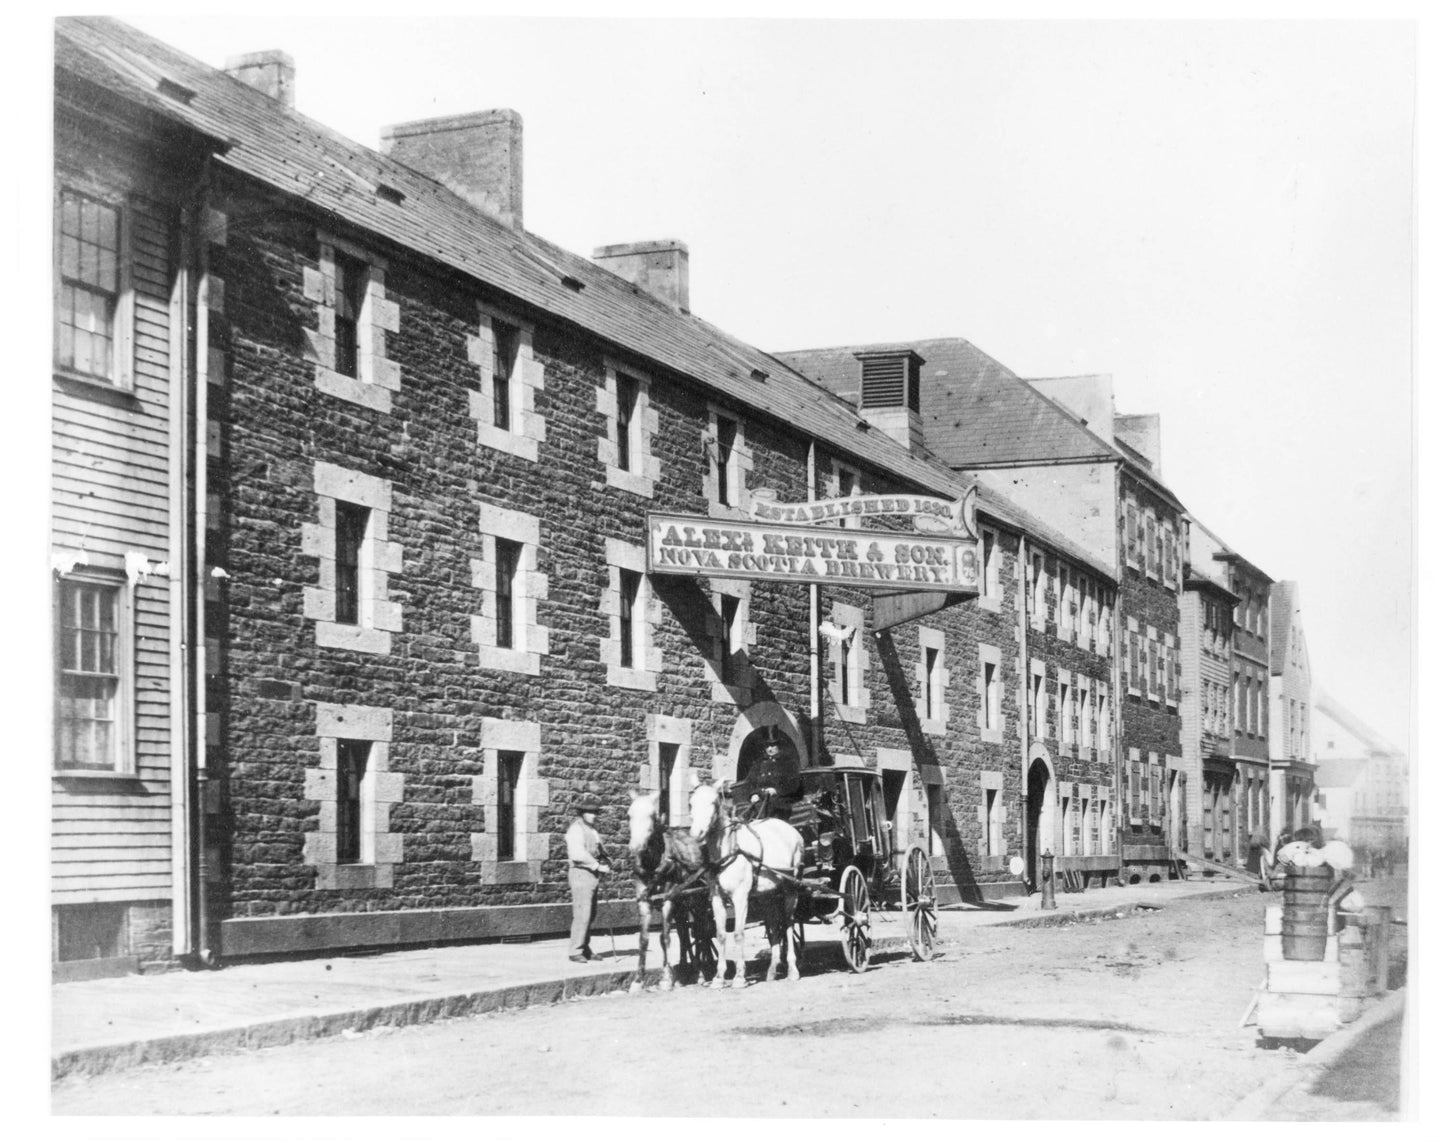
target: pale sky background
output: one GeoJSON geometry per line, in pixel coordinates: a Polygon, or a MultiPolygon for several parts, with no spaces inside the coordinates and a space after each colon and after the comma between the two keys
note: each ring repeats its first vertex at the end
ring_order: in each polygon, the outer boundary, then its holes
{"type": "Polygon", "coordinates": [[[1397,745],[1408,746],[1410,716],[1414,33],[1409,23],[515,20],[422,15],[408,20],[265,12],[243,15],[122,12],[123,19],[216,67],[234,53],[279,48],[297,61],[297,110],[372,148],[384,123],[505,106],[521,112],[525,127],[526,228],[583,255],[602,244],[671,236],[690,245],[692,311],[766,350],[961,335],[1023,376],[1111,372],[1119,411],[1161,413],[1164,478],[1199,519],[1272,577],[1300,581],[1314,679],[1397,745]]]}

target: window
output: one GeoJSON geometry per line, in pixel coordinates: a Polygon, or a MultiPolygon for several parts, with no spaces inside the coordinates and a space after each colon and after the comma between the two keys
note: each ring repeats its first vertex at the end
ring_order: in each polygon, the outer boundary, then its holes
{"type": "Polygon", "coordinates": [[[1131,748],[1129,752],[1129,815],[1132,823],[1138,823],[1141,818],[1141,767],[1139,749],[1131,748]]]}
{"type": "Polygon", "coordinates": [[[627,472],[633,471],[634,458],[637,452],[634,432],[640,388],[637,379],[619,372],[616,376],[617,400],[615,426],[617,450],[617,468],[627,472]]]}
{"type": "Polygon", "coordinates": [[[1033,553],[1031,560],[1032,588],[1032,613],[1036,625],[1041,626],[1046,612],[1046,584],[1044,558],[1041,553],[1033,553]]]}
{"type": "Polygon", "coordinates": [[[95,578],[68,577],[58,582],[56,770],[110,772],[129,769],[125,711],[128,647],[125,628],[126,611],[121,582],[95,578]]]}
{"type": "Polygon", "coordinates": [[[1034,665],[1031,681],[1031,707],[1033,719],[1033,734],[1036,739],[1047,738],[1047,694],[1045,688],[1045,677],[1042,665],[1034,665]]]}
{"type": "Polygon", "coordinates": [[[361,506],[338,501],[335,506],[336,568],[336,601],[335,622],[342,624],[358,624],[362,621],[361,586],[364,581],[362,566],[370,510],[361,506]]]}
{"type": "Polygon", "coordinates": [[[1083,799],[1075,795],[1072,800],[1065,818],[1068,824],[1068,853],[1076,856],[1082,854],[1083,812],[1083,799]]]}
{"type": "Polygon", "coordinates": [[[358,366],[362,353],[360,338],[370,274],[369,266],[364,261],[337,250],[335,254],[335,372],[354,378],[359,377],[358,366]]]}
{"type": "Polygon", "coordinates": [[[925,789],[928,823],[928,850],[930,857],[945,854],[944,835],[944,801],[942,784],[926,783],[925,789]]]}
{"type": "Polygon", "coordinates": [[[496,861],[516,861],[516,842],[519,831],[517,819],[519,804],[518,791],[526,754],[520,751],[498,750],[497,755],[497,810],[496,833],[496,861]]]}
{"type": "Polygon", "coordinates": [[[403,629],[403,605],[389,599],[389,576],[401,570],[402,546],[388,540],[391,494],[390,481],[318,461],[312,478],[317,500],[317,522],[302,524],[302,553],[319,559],[317,586],[303,588],[303,614],[306,619],[316,621],[315,635],[317,646],[343,648],[374,654],[389,654],[392,634],[403,629]]]}
{"type": "Polygon", "coordinates": [[[513,431],[514,415],[512,390],[521,332],[517,327],[493,318],[491,325],[493,351],[492,372],[493,426],[507,432],[513,431]]]}
{"type": "Polygon", "coordinates": [[[982,571],[981,596],[997,599],[1000,593],[999,582],[999,547],[996,533],[988,529],[981,529],[982,557],[982,571]]]}
{"type": "Polygon", "coordinates": [[[519,598],[518,583],[522,554],[522,545],[514,541],[498,538],[496,542],[495,578],[496,608],[496,647],[513,650],[516,645],[516,615],[519,598]]]}
{"type": "Polygon", "coordinates": [[[1000,790],[996,788],[985,789],[985,851],[988,856],[998,856],[1004,854],[1003,825],[1002,813],[1003,803],[1000,790]]]}
{"type": "Polygon", "coordinates": [[[1158,555],[1157,521],[1153,511],[1149,510],[1144,515],[1144,541],[1145,573],[1151,577],[1157,577],[1159,572],[1158,555]]]}
{"type": "Polygon", "coordinates": [[[117,385],[128,384],[116,347],[120,330],[124,272],[120,213],[116,208],[70,189],[61,189],[57,213],[58,294],[55,357],[58,367],[117,385]]]}
{"type": "Polygon", "coordinates": [[[1126,565],[1136,568],[1140,567],[1138,528],[1138,511],[1134,500],[1128,499],[1125,505],[1125,518],[1124,527],[1125,539],[1126,565]]]}
{"type": "Polygon", "coordinates": [[[1112,741],[1110,729],[1112,716],[1112,709],[1109,704],[1107,684],[1099,683],[1096,690],[1097,716],[1096,724],[1097,730],[1098,748],[1101,753],[1110,750],[1112,746],[1112,741]]]}
{"type": "Polygon", "coordinates": [[[660,742],[658,746],[658,788],[659,796],[657,800],[658,815],[663,827],[671,825],[671,805],[678,775],[677,766],[679,744],[671,742],[660,742]]]}
{"type": "Polygon", "coordinates": [[[1101,842],[1101,798],[1095,797],[1088,801],[1086,811],[1087,831],[1085,855],[1102,855],[1101,842]]]}
{"type": "Polygon", "coordinates": [[[862,609],[841,604],[833,604],[829,619],[819,632],[827,637],[828,656],[832,666],[829,693],[837,708],[837,714],[842,721],[861,724],[866,721],[866,712],[871,700],[871,692],[866,685],[867,647],[863,629],[867,616],[862,609]]]}
{"type": "Polygon", "coordinates": [[[1074,739],[1074,717],[1072,688],[1069,682],[1061,679],[1058,685],[1058,692],[1059,732],[1058,739],[1061,745],[1065,747],[1073,745],[1074,739]]]}
{"type": "MultiPolygon", "coordinates": [[[[721,680],[728,685],[738,685],[740,676],[739,665],[736,660],[743,643],[740,627],[740,597],[724,594],[720,600],[720,637],[719,657],[721,680]]],[[[851,694],[846,673],[846,655],[842,688],[845,695],[851,694]]]]}
{"type": "Polygon", "coordinates": [[[717,484],[717,503],[725,505],[732,505],[736,503],[736,488],[732,487],[730,476],[734,461],[734,451],[738,430],[737,422],[729,418],[718,417],[717,424],[716,454],[714,464],[714,473],[717,484]]]}
{"type": "Polygon", "coordinates": [[[985,729],[995,730],[999,728],[999,705],[998,666],[990,662],[984,662],[983,669],[984,702],[983,706],[984,724],[985,729]]]}
{"type": "Polygon", "coordinates": [[[607,586],[600,602],[600,610],[606,624],[598,649],[599,660],[605,665],[608,685],[634,690],[655,691],[661,652],[652,646],[650,616],[652,611],[650,585],[645,573],[646,552],[643,547],[608,537],[604,539],[607,577],[607,586]]]}
{"type": "Polygon", "coordinates": [[[370,864],[374,859],[374,830],[368,813],[372,800],[369,762],[372,744],[367,741],[340,739],[336,744],[337,776],[336,791],[336,864],[370,864]]]}
{"type": "Polygon", "coordinates": [[[638,657],[636,651],[639,640],[639,625],[637,615],[642,578],[638,572],[625,569],[619,569],[619,606],[620,628],[618,649],[620,667],[633,668],[638,657]]]}
{"type": "Polygon", "coordinates": [[[939,654],[937,648],[927,647],[924,650],[924,714],[926,718],[932,720],[937,718],[940,702],[938,682],[939,678],[938,662],[939,654]]]}

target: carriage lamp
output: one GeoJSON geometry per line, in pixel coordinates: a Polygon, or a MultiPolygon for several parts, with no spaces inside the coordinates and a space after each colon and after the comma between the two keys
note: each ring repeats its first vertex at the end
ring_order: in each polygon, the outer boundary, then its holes
{"type": "Polygon", "coordinates": [[[1054,885],[1054,856],[1050,850],[1046,850],[1041,859],[1041,889],[1042,893],[1040,907],[1044,909],[1056,909],[1054,885]]]}

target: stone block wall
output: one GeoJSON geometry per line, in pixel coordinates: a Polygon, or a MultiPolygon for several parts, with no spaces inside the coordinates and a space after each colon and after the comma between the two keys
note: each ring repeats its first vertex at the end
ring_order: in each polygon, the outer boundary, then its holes
{"type": "MultiPolygon", "coordinates": [[[[359,235],[338,235],[295,209],[279,210],[238,181],[221,203],[225,240],[208,251],[227,301],[212,320],[218,379],[210,412],[218,427],[210,472],[217,525],[207,555],[223,569],[207,616],[213,651],[211,766],[225,792],[210,828],[226,842],[213,867],[217,908],[232,921],[392,911],[541,906],[567,900],[563,835],[580,797],[595,794],[609,809],[599,824],[615,856],[624,846],[623,812],[634,786],[654,776],[658,726],[687,741],[688,766],[700,777],[720,776],[750,727],[785,721],[810,741],[809,588],[799,585],[654,576],[647,661],[659,664],[651,691],[609,685],[608,552],[643,540],[648,509],[709,515],[707,429],[719,400],[653,363],[630,363],[587,335],[359,235]],[[317,638],[315,608],[327,538],[316,473],[359,473],[385,487],[387,644],[317,638]],[[350,400],[333,385],[318,385],[314,348],[321,307],[314,286],[328,243],[385,262],[386,354],[401,379],[385,403],[350,400]],[[338,876],[323,851],[336,817],[326,806],[335,752],[318,733],[318,713],[335,707],[388,710],[386,877],[338,876]],[[526,328],[531,409],[526,450],[491,447],[479,435],[478,308],[526,328]],[[488,622],[488,520],[536,521],[524,558],[530,594],[527,668],[475,638],[488,622]],[[607,410],[598,402],[610,364],[646,374],[650,488],[606,478],[607,410]],[[496,781],[497,727],[528,748],[517,861],[496,862],[496,781]],[[719,591],[746,599],[747,660],[739,688],[719,688],[714,660],[719,591]]],[[[913,807],[923,806],[922,775],[944,782],[946,865],[964,894],[1009,875],[980,861],[979,771],[1005,774],[1008,838],[1018,832],[1018,649],[1014,542],[1003,554],[1004,607],[992,613],[966,603],[925,621],[946,638],[947,733],[924,735],[917,724],[918,625],[910,623],[870,649],[872,704],[865,726],[845,725],[822,706],[823,759],[878,761],[878,750],[910,751],[913,807]],[[983,744],[977,731],[977,644],[999,647],[1005,741],[983,744]]],[[[737,408],[750,456],[749,488],[772,487],[784,501],[807,499],[808,443],[787,426],[737,408]]],[[[862,592],[826,590],[822,605],[869,607],[862,592]]]]}

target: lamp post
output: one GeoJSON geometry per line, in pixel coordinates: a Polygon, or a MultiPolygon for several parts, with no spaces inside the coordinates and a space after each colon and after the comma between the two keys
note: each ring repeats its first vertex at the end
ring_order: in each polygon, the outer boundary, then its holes
{"type": "Polygon", "coordinates": [[[1050,850],[1046,850],[1041,859],[1041,909],[1056,909],[1054,882],[1054,856],[1050,850]]]}

